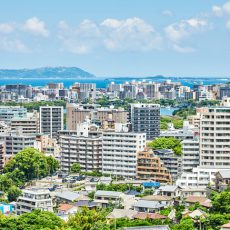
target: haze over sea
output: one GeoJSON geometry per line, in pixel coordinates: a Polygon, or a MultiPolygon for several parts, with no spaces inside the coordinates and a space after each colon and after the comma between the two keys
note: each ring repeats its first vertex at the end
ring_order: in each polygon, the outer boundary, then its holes
{"type": "Polygon", "coordinates": [[[93,79],[85,78],[48,78],[44,79],[30,78],[0,78],[0,85],[13,84],[23,84],[35,86],[44,86],[48,84],[49,83],[56,83],[63,82],[65,87],[69,88],[72,85],[76,82],[85,83],[96,83],[97,88],[105,88],[108,84],[112,82],[119,83],[125,83],[125,82],[134,80],[139,81],[146,81],[161,82],[170,79],[173,81],[178,81],[182,83],[182,85],[188,86],[192,87],[195,84],[202,84],[206,85],[222,83],[230,82],[230,79],[224,78],[226,79],[216,78],[196,78],[198,77],[190,78],[170,78],[172,77],[162,79],[162,77],[147,78],[123,77],[115,78],[110,77],[106,78],[91,78],[93,79]]]}

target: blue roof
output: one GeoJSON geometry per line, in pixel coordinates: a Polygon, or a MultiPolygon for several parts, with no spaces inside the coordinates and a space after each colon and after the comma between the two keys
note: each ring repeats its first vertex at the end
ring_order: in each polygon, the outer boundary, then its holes
{"type": "Polygon", "coordinates": [[[137,195],[141,194],[141,193],[135,190],[128,190],[124,193],[127,195],[137,195]]]}
{"type": "Polygon", "coordinates": [[[144,182],[141,184],[145,187],[160,187],[160,182],[144,182]]]}
{"type": "Polygon", "coordinates": [[[86,207],[94,207],[98,205],[94,202],[93,202],[86,200],[80,200],[74,204],[76,205],[74,206],[83,207],[83,206],[86,207]]]}

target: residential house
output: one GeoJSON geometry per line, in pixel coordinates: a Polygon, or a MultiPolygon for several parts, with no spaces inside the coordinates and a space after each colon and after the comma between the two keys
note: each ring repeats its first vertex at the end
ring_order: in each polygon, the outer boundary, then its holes
{"type": "Polygon", "coordinates": [[[218,191],[221,191],[225,190],[229,185],[230,187],[230,170],[219,170],[219,171],[215,173],[215,177],[214,182],[215,180],[215,186],[218,191]]]}
{"type": "Polygon", "coordinates": [[[181,193],[181,188],[179,186],[173,185],[165,185],[167,186],[162,186],[158,189],[158,193],[163,196],[166,196],[174,198],[180,197],[181,193]]]}
{"type": "Polygon", "coordinates": [[[210,208],[212,207],[211,200],[205,197],[195,196],[190,196],[185,199],[185,203],[188,207],[189,206],[192,204],[198,203],[202,206],[206,208],[210,208]]]}
{"type": "Polygon", "coordinates": [[[144,212],[153,213],[158,212],[166,207],[166,204],[161,202],[156,201],[152,201],[141,199],[137,201],[133,206],[133,210],[140,212],[144,212]]]}

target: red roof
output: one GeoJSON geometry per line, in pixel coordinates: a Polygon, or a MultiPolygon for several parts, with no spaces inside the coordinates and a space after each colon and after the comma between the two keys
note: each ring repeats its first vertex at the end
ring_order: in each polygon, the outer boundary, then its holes
{"type": "Polygon", "coordinates": [[[69,204],[60,204],[58,208],[59,211],[66,211],[74,207],[73,205],[69,204]]]}
{"type": "Polygon", "coordinates": [[[145,218],[154,219],[167,219],[167,216],[162,215],[157,213],[148,213],[140,212],[135,215],[134,216],[135,219],[147,219],[145,218]]]}

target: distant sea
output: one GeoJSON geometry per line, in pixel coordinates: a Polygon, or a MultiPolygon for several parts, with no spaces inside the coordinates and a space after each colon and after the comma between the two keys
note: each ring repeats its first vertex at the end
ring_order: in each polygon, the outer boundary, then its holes
{"type": "Polygon", "coordinates": [[[174,82],[181,82],[182,84],[183,85],[192,87],[195,84],[202,84],[206,85],[222,83],[230,82],[230,77],[229,79],[215,78],[171,78],[160,78],[162,77],[156,78],[158,77],[150,78],[135,78],[127,77],[129,78],[123,77],[125,78],[96,78],[90,79],[80,78],[68,78],[64,79],[56,78],[41,79],[31,78],[1,78],[0,81],[0,85],[13,84],[25,84],[35,86],[44,86],[48,84],[49,83],[56,83],[63,82],[65,87],[69,88],[72,85],[76,82],[85,83],[96,83],[97,88],[106,88],[107,85],[112,82],[119,83],[125,83],[125,82],[134,80],[137,81],[144,81],[148,82],[151,81],[156,82],[160,82],[164,81],[168,79],[173,81],[174,82]]]}

